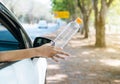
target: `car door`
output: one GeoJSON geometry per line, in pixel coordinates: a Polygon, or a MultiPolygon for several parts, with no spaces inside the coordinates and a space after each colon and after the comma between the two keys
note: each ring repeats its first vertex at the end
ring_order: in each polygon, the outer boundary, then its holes
{"type": "Polygon", "coordinates": [[[19,49],[29,48],[32,47],[32,44],[29,38],[26,33],[23,29],[22,27],[16,19],[8,9],[0,2],[0,28],[1,26],[0,31],[1,38],[0,36],[1,43],[0,45],[1,45],[0,49],[1,47],[0,51],[14,50],[19,49]]]}
{"type": "MultiPolygon", "coordinates": [[[[35,69],[32,63],[31,59],[24,59],[26,60],[22,60],[18,62],[6,62],[1,64],[0,77],[0,84],[38,84],[34,82],[37,82],[33,80],[36,80],[36,76],[33,74],[31,74],[37,72],[33,69],[35,69]],[[30,80],[32,79],[33,81],[30,80]],[[34,76],[35,78],[33,78],[34,76]]],[[[16,50],[22,48],[21,46],[20,48],[20,43],[7,28],[1,23],[0,26],[0,51],[3,51],[1,52],[5,51],[16,50]]]]}
{"type": "MultiPolygon", "coordinates": [[[[7,7],[3,7],[5,6],[0,2],[0,52],[2,52],[7,51],[20,49],[32,47],[30,40],[26,34],[25,32],[17,21],[6,8],[7,7]]],[[[38,84],[38,79],[37,75],[36,71],[37,72],[31,60],[32,59],[25,59],[23,60],[22,60],[14,62],[8,62],[0,63],[0,84],[38,84]]]]}

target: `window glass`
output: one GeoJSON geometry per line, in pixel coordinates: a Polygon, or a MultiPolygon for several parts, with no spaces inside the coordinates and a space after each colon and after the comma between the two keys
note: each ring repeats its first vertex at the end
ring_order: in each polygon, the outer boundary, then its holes
{"type": "Polygon", "coordinates": [[[19,45],[17,39],[15,39],[15,38],[11,33],[11,31],[10,33],[8,29],[7,31],[7,29],[1,22],[0,24],[0,51],[13,50],[15,50],[19,48],[19,45]]]}

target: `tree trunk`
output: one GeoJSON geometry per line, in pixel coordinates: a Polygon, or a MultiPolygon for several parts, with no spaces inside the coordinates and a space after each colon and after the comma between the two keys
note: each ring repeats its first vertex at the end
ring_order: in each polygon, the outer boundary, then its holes
{"type": "Polygon", "coordinates": [[[95,46],[98,47],[106,47],[105,36],[105,27],[104,23],[105,25],[104,21],[102,21],[105,19],[103,18],[102,17],[103,20],[101,20],[99,19],[96,23],[98,24],[95,24],[96,30],[96,41],[95,46]]]}
{"type": "Polygon", "coordinates": [[[88,17],[87,15],[83,17],[84,25],[84,33],[85,31],[84,35],[85,33],[84,38],[88,38],[89,26],[88,27],[89,21],[89,15],[88,17]]]}
{"type": "Polygon", "coordinates": [[[78,4],[78,6],[82,14],[83,18],[83,29],[82,27],[81,32],[82,36],[84,33],[84,38],[88,38],[89,37],[89,33],[88,35],[89,31],[89,25],[88,27],[89,23],[89,18],[92,10],[92,6],[89,2],[89,0],[87,2],[84,0],[77,0],[78,4]],[[91,5],[91,6],[90,7],[90,5],[91,5]]]}
{"type": "Polygon", "coordinates": [[[96,41],[95,46],[98,47],[106,47],[105,36],[105,18],[107,9],[106,2],[103,0],[101,0],[101,9],[98,13],[98,11],[96,11],[95,21],[96,33],[96,41]]]}

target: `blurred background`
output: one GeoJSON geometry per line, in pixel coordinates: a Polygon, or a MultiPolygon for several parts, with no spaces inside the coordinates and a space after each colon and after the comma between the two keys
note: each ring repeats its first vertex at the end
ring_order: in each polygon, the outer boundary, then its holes
{"type": "Polygon", "coordinates": [[[45,19],[49,21],[52,21],[53,19],[53,15],[50,13],[52,12],[51,9],[51,1],[49,0],[41,1],[43,0],[18,0],[20,1],[16,0],[2,0],[3,3],[11,10],[22,23],[27,23],[31,24],[36,23],[41,19],[45,19]]]}
{"type": "Polygon", "coordinates": [[[59,63],[56,63],[50,60],[48,60],[48,64],[47,81],[48,84],[120,84],[120,30],[120,0],[1,0],[15,15],[22,24],[28,33],[31,37],[33,39],[37,36],[46,35],[55,38],[53,34],[58,34],[58,30],[62,31],[66,24],[74,20],[78,17],[82,18],[83,22],[82,28],[77,33],[68,44],[68,46],[64,49],[71,54],[71,57],[64,61],[60,61],[59,63]],[[39,33],[42,32],[42,34],[39,33]]]}

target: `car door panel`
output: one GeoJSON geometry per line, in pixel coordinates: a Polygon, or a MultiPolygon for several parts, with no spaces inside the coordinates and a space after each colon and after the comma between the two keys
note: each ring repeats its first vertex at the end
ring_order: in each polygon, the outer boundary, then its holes
{"type": "Polygon", "coordinates": [[[36,71],[35,67],[30,59],[24,59],[26,60],[22,60],[11,65],[7,67],[0,70],[0,84],[38,84],[38,80],[37,69],[36,71]]]}

